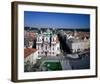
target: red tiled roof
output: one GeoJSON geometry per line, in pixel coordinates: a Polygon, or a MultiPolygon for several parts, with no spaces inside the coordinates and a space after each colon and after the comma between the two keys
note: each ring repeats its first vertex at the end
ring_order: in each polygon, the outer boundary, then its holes
{"type": "Polygon", "coordinates": [[[24,58],[28,57],[29,55],[37,51],[37,49],[33,48],[28,48],[24,49],[24,58]]]}

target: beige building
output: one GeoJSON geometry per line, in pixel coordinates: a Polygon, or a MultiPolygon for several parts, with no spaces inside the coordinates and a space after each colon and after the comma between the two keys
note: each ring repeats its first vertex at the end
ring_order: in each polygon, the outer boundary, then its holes
{"type": "Polygon", "coordinates": [[[83,50],[88,49],[90,48],[90,44],[89,40],[75,40],[77,41],[73,40],[73,42],[71,44],[71,49],[73,53],[81,51],[85,51],[83,50]]]}

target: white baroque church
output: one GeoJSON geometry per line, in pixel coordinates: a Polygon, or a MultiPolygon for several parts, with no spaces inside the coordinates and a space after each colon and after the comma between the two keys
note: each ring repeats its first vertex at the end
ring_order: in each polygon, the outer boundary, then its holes
{"type": "Polygon", "coordinates": [[[36,48],[38,51],[38,56],[42,57],[43,56],[56,56],[60,54],[60,44],[58,38],[56,34],[53,34],[51,30],[50,31],[48,28],[46,32],[42,32],[41,30],[41,33],[37,35],[36,48]]]}

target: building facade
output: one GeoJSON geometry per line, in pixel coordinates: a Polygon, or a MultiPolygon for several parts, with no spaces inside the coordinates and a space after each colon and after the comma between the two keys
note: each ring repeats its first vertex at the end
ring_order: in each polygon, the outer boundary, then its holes
{"type": "Polygon", "coordinates": [[[60,54],[60,44],[58,38],[56,34],[52,34],[52,32],[48,30],[47,31],[47,32],[42,33],[37,36],[36,48],[38,51],[38,55],[41,56],[58,56],[56,55],[60,54]]]}
{"type": "Polygon", "coordinates": [[[71,41],[69,40],[67,40],[67,44],[68,44],[70,48],[72,53],[81,52],[90,48],[90,43],[89,39],[85,40],[81,40],[71,39],[71,41]]]}

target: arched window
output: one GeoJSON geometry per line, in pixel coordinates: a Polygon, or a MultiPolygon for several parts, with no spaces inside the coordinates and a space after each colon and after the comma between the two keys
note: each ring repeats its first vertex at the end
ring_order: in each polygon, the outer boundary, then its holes
{"type": "Polygon", "coordinates": [[[47,44],[46,46],[46,51],[47,49],[47,44]]]}
{"type": "Polygon", "coordinates": [[[49,38],[46,38],[46,42],[48,39],[49,38]]]}
{"type": "Polygon", "coordinates": [[[54,47],[53,45],[53,49],[54,51],[54,47]]]}
{"type": "Polygon", "coordinates": [[[40,54],[40,52],[37,53],[40,54]]]}

